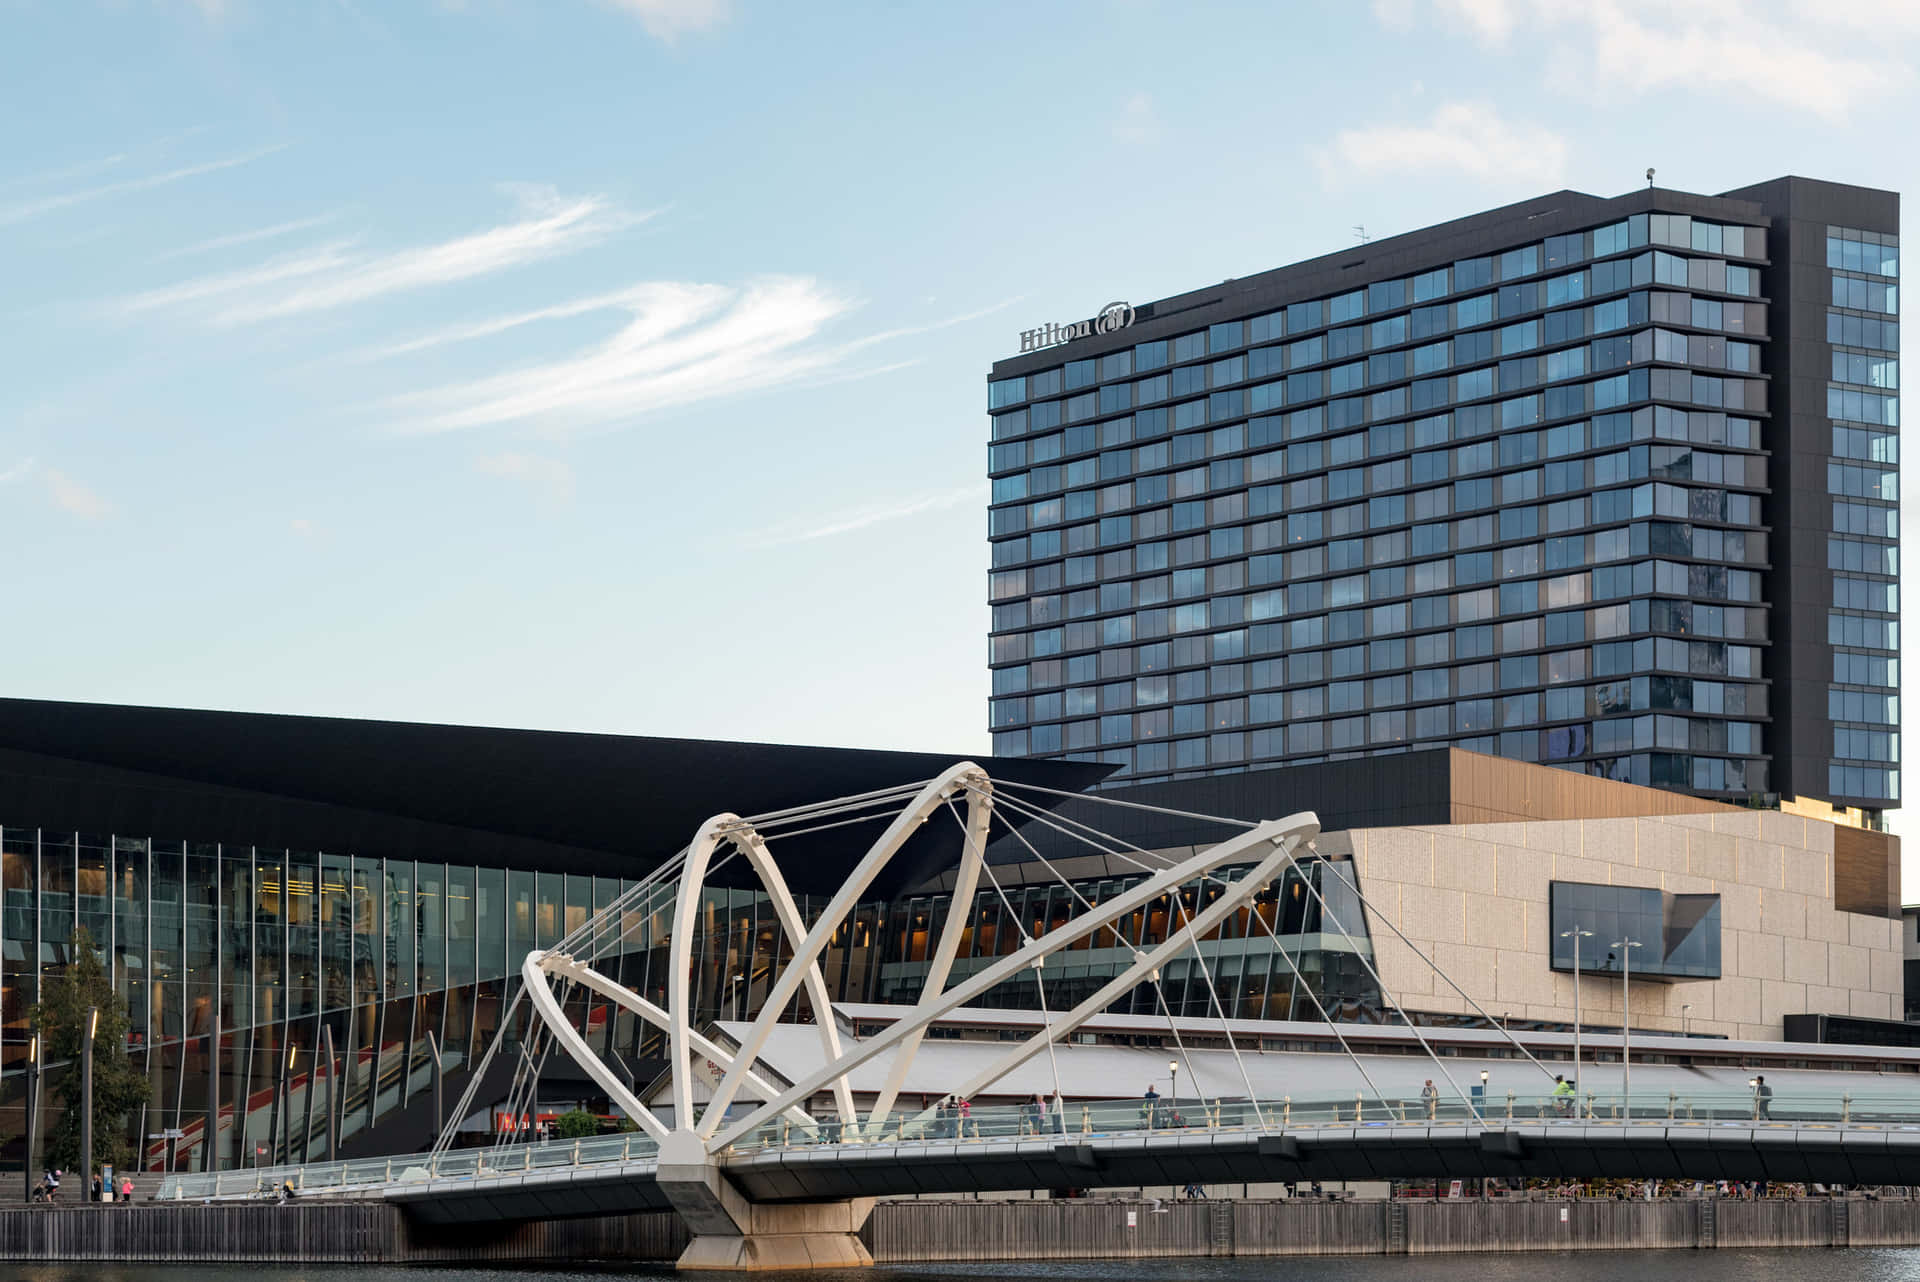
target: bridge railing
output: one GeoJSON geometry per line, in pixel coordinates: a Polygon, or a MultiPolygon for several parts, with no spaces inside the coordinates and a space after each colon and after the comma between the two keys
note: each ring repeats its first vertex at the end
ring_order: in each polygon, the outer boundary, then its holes
{"type": "MultiPolygon", "coordinates": [[[[1270,1133],[1430,1124],[1497,1129],[1510,1125],[1656,1126],[1737,1125],[1803,1128],[1920,1128],[1920,1091],[1757,1096],[1753,1091],[1608,1093],[1600,1091],[1553,1094],[1488,1091],[1474,1099],[1354,1095],[1244,1099],[1165,1098],[1075,1101],[1058,1108],[1030,1103],[895,1113],[881,1123],[820,1118],[808,1125],[781,1119],[756,1128],[731,1147],[733,1153],[825,1145],[992,1143],[1032,1139],[1076,1140],[1126,1134],[1250,1131],[1270,1133]]],[[[301,1196],[339,1194],[431,1181],[462,1182],[548,1170],[647,1161],[657,1154],[657,1144],[635,1133],[579,1139],[313,1164],[167,1176],[158,1195],[161,1200],[199,1201],[273,1197],[285,1182],[301,1196]]]]}
{"type": "Polygon", "coordinates": [[[810,1126],[783,1119],[771,1121],[743,1136],[733,1147],[737,1151],[839,1144],[969,1142],[1168,1131],[1294,1130],[1330,1127],[1412,1125],[1430,1122],[1498,1126],[1547,1123],[1688,1125],[1716,1122],[1808,1126],[1920,1125],[1920,1092],[1829,1095],[1756,1096],[1753,1091],[1595,1093],[1486,1092],[1470,1103],[1455,1097],[1352,1096],[1247,1100],[1168,1098],[1070,1102],[1057,1109],[1051,1102],[898,1113],[876,1126],[868,1118],[849,1124],[823,1117],[810,1126]]]}
{"type": "Polygon", "coordinates": [[[293,1166],[253,1168],[232,1171],[168,1175],[163,1181],[157,1199],[191,1201],[272,1198],[287,1183],[301,1196],[344,1192],[356,1188],[443,1179],[461,1180],[555,1168],[646,1160],[654,1157],[658,1146],[647,1136],[633,1133],[495,1147],[451,1150],[438,1155],[412,1154],[293,1166]]]}

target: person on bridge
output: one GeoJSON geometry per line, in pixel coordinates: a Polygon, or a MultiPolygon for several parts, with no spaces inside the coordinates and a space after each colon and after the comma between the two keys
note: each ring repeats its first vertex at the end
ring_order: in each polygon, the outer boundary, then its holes
{"type": "Polygon", "coordinates": [[[1155,1086],[1150,1083],[1146,1089],[1142,1098],[1141,1113],[1147,1128],[1152,1129],[1155,1125],[1159,1097],[1155,1086]]]}
{"type": "Polygon", "coordinates": [[[1570,1115],[1574,1101],[1575,1087],[1561,1075],[1555,1075],[1555,1084],[1551,1093],[1556,1111],[1562,1116],[1570,1115]]]}
{"type": "Polygon", "coordinates": [[[134,1187],[130,1175],[122,1178],[120,1193],[120,1200],[123,1205],[131,1205],[133,1199],[134,1187]]]}
{"type": "Polygon", "coordinates": [[[1421,1094],[1427,1120],[1435,1120],[1437,1116],[1437,1107],[1439,1093],[1432,1079],[1426,1079],[1421,1094]]]}
{"type": "Polygon", "coordinates": [[[1756,1075],[1752,1082],[1754,1098],[1754,1115],[1756,1120],[1770,1120],[1770,1104],[1773,1093],[1772,1088],[1767,1085],[1763,1076],[1756,1075]]]}

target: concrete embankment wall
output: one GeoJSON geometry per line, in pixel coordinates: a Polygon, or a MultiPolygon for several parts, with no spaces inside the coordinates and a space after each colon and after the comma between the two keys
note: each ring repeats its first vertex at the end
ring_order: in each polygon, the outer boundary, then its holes
{"type": "MultiPolygon", "coordinates": [[[[1920,1245],[1920,1201],[1746,1201],[1337,1202],[1295,1199],[1161,1203],[1133,1201],[901,1201],[878,1205],[862,1234],[878,1262],[1220,1256],[1465,1253],[1596,1249],[1920,1245]]],[[[19,1260],[342,1262],[480,1262],[675,1259],[688,1243],[685,1227],[670,1211],[587,1219],[437,1228],[412,1224],[397,1208],[374,1203],[0,1209],[0,1258],[19,1260]]]]}
{"type": "Polygon", "coordinates": [[[677,1258],[689,1239],[684,1226],[673,1212],[648,1212],[598,1218],[462,1226],[452,1229],[412,1224],[397,1207],[374,1203],[313,1203],[285,1206],[265,1204],[0,1209],[0,1259],[153,1261],[198,1260],[311,1263],[334,1262],[467,1262],[677,1258]]]}

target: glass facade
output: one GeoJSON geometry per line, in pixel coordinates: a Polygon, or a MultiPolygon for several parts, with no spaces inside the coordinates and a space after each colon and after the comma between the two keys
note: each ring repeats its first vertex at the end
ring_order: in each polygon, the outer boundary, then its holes
{"type": "MultiPolygon", "coordinates": [[[[990,382],[991,725],[996,753],[1117,762],[1119,783],[1450,745],[1646,785],[1738,798],[1769,790],[1768,535],[1767,229],[1679,214],[1643,213],[1085,357],[990,382]]],[[[1856,299],[1869,308],[1892,300],[1887,282],[1856,299]]]]}
{"type": "MultiPolygon", "coordinates": [[[[432,1089],[430,1034],[450,1072],[473,1061],[497,1032],[527,950],[554,943],[627,886],[608,878],[330,853],[3,827],[0,842],[0,1129],[17,1138],[22,1122],[30,1006],[66,965],[75,927],[89,931],[133,1017],[128,1049],[152,1082],[151,1102],[131,1126],[142,1137],[180,1130],[174,1158],[179,1170],[329,1158],[328,1109],[335,1111],[344,1146],[432,1089]],[[322,1070],[329,1031],[341,1074],[337,1093],[322,1070]]],[[[1380,1019],[1381,1005],[1362,959],[1371,956],[1359,903],[1325,860],[1307,860],[1312,889],[1293,872],[1200,942],[1207,972],[1234,1017],[1380,1019]],[[1275,933],[1300,968],[1297,975],[1272,946],[1275,933]],[[1323,922],[1316,888],[1338,920],[1323,922]]],[[[912,1002],[925,982],[928,950],[952,908],[947,896],[859,904],[836,931],[822,964],[836,1002],[912,1002]]],[[[698,1021],[754,1015],[790,952],[764,893],[709,887],[694,948],[693,1005],[698,1021]]],[[[1038,935],[1140,880],[1136,876],[1029,887],[1005,885],[975,897],[955,980],[1017,949],[1024,930],[1038,935]]],[[[1198,882],[1089,938],[1044,971],[1046,1008],[1062,1010],[1085,998],[1221,892],[1198,882]]],[[[672,887],[627,911],[620,949],[595,967],[664,1006],[672,887]]],[[[647,1024],[576,993],[568,1007],[592,1046],[638,1070],[661,1065],[661,1036],[647,1024]]],[[[1112,1007],[1126,1013],[1219,1014],[1191,953],[1112,1007]]],[[[981,1004],[1030,1008],[1040,1003],[1034,972],[1024,971],[981,1004]]],[[[809,923],[826,907],[824,895],[795,897],[809,923]]],[[[168,1145],[150,1140],[142,1166],[160,1169],[168,1145]]],[[[524,1035],[524,1015],[507,1033],[524,1035]]]]}
{"type": "Polygon", "coordinates": [[[1574,968],[1574,930],[1592,932],[1580,938],[1580,972],[1621,973],[1630,966],[1632,977],[1684,979],[1716,979],[1721,977],[1721,914],[1718,894],[1673,894],[1650,888],[1554,881],[1550,883],[1551,968],[1570,973],[1574,968]],[[1622,944],[1634,940],[1630,958],[1622,944]]]}
{"type": "Polygon", "coordinates": [[[1825,394],[1833,441],[1826,476],[1831,508],[1826,564],[1832,579],[1832,607],[1826,619],[1834,669],[1827,702],[1834,737],[1828,784],[1831,796],[1898,802],[1899,788],[1898,462],[1898,245],[1893,235],[1828,226],[1825,246],[1831,304],[1825,315],[1832,370],[1825,394]]]}

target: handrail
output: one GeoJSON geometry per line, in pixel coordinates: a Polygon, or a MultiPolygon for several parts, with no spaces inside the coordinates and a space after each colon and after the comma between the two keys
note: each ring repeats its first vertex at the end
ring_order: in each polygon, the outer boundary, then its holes
{"type": "MultiPolygon", "coordinates": [[[[1287,1096],[1251,1100],[1226,1098],[1075,1100],[1070,1113],[1037,1102],[890,1114],[875,1128],[826,1118],[812,1131],[773,1119],[740,1137],[725,1153],[742,1155],[785,1149],[950,1143],[985,1143],[1159,1133],[1258,1132],[1438,1126],[1495,1129],[1509,1125],[1679,1129],[1729,1126],[1867,1130],[1920,1129],[1920,1098],[1909,1092],[1756,1096],[1752,1091],[1680,1092],[1664,1089],[1627,1095],[1594,1091],[1576,1097],[1507,1092],[1505,1116],[1482,1103],[1477,1112],[1462,1101],[1383,1096],[1368,1101],[1345,1095],[1314,1100],[1287,1096]]],[[[204,1201],[272,1197],[284,1182],[294,1183],[298,1197],[350,1195],[385,1188],[474,1181],[542,1170],[647,1163],[657,1155],[658,1144],[642,1133],[619,1134],[514,1145],[505,1150],[484,1148],[164,1177],[159,1200],[204,1201]]]]}

